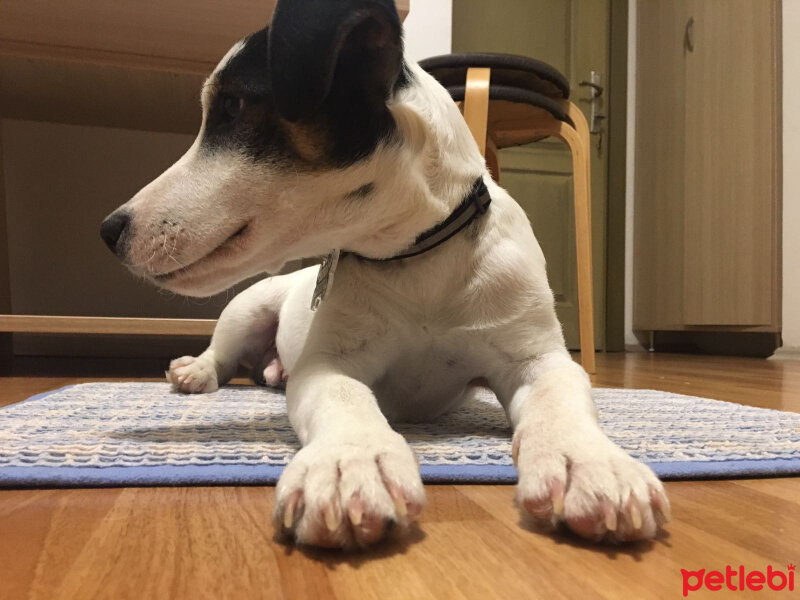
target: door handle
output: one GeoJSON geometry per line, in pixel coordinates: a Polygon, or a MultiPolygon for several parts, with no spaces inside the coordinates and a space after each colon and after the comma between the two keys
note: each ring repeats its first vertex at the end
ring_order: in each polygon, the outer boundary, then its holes
{"type": "Polygon", "coordinates": [[[695,47],[694,40],[694,23],[695,21],[693,17],[690,17],[687,22],[685,28],[685,38],[684,36],[685,47],[689,52],[693,52],[695,47]]]}
{"type": "Polygon", "coordinates": [[[593,100],[600,97],[604,93],[604,88],[600,85],[596,83],[587,81],[581,81],[579,84],[580,86],[592,88],[593,92],[593,100]]]}
{"type": "Polygon", "coordinates": [[[592,95],[590,101],[590,114],[589,121],[590,133],[595,134],[600,134],[598,141],[598,151],[600,151],[602,144],[602,122],[606,117],[601,112],[601,97],[604,92],[604,88],[601,84],[601,73],[597,71],[591,71],[589,81],[580,81],[578,86],[590,88],[592,95]]]}

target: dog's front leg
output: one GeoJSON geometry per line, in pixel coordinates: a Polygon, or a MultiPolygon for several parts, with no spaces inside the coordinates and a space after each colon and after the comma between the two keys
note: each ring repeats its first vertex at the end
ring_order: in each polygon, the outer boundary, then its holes
{"type": "Polygon", "coordinates": [[[282,372],[270,381],[264,368],[268,363],[274,371],[277,352],[274,347],[280,308],[284,296],[283,290],[286,286],[286,278],[277,277],[262,280],[239,294],[225,307],[217,323],[209,346],[200,356],[185,356],[172,361],[166,375],[175,390],[187,393],[214,392],[234,376],[242,360],[246,358],[254,369],[254,374],[260,377],[262,369],[268,384],[280,383],[282,372]]]}
{"type": "Polygon", "coordinates": [[[596,540],[626,541],[653,537],[659,526],[669,519],[669,504],[660,481],[647,466],[636,461],[607,438],[598,425],[589,379],[581,367],[574,363],[566,351],[556,351],[508,371],[495,387],[514,429],[513,454],[519,477],[515,498],[521,510],[546,527],[551,527],[562,521],[579,536],[596,540]]]}
{"type": "Polygon", "coordinates": [[[334,365],[319,362],[312,366],[304,366],[292,374],[287,387],[287,404],[290,418],[303,446],[284,472],[277,487],[274,521],[277,528],[294,537],[298,543],[329,547],[365,546],[381,539],[393,523],[404,527],[419,515],[426,501],[416,458],[402,436],[392,430],[382,413],[370,388],[334,365]]]}

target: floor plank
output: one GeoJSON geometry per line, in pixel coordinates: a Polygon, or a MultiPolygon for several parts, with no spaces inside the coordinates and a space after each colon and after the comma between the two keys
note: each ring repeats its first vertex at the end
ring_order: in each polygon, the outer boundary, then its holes
{"type": "MultiPolygon", "coordinates": [[[[512,505],[512,486],[428,486],[428,508],[418,527],[405,539],[392,540],[370,552],[344,555],[335,552],[291,549],[274,538],[269,520],[275,489],[254,487],[15,490],[0,492],[0,599],[183,598],[467,598],[681,598],[681,569],[721,569],[728,565],[764,570],[769,563],[780,570],[800,558],[800,479],[780,479],[674,482],[666,484],[673,503],[674,520],[658,540],[629,546],[597,547],[577,541],[565,534],[545,535],[532,530],[512,505]]],[[[728,358],[650,354],[599,354],[595,385],[659,389],[800,412],[800,363],[728,358]]],[[[82,381],[120,380],[114,377],[16,377],[0,378],[0,406],[16,402],[43,391],[82,381]]],[[[705,597],[700,591],[689,597],[705,597]]]]}

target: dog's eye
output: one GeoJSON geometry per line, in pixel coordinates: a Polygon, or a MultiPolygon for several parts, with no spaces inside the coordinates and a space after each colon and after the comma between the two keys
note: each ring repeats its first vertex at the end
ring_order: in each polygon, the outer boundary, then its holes
{"type": "Polygon", "coordinates": [[[230,120],[235,120],[240,114],[244,108],[245,102],[243,98],[230,95],[225,95],[222,101],[222,107],[225,114],[230,120]]]}

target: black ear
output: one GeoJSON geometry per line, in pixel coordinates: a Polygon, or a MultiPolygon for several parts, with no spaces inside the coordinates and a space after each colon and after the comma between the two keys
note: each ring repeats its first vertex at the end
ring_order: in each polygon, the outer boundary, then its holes
{"type": "Polygon", "coordinates": [[[385,103],[392,91],[401,73],[403,58],[401,25],[393,0],[279,0],[270,28],[268,53],[273,96],[279,113],[286,119],[293,122],[311,115],[322,106],[335,84],[347,87],[350,94],[365,94],[367,101],[385,103]]]}

